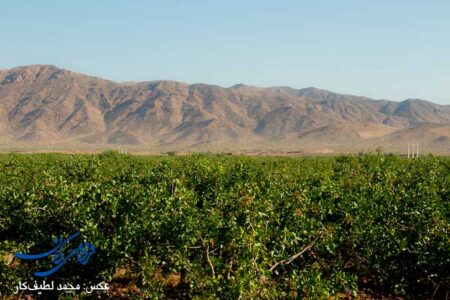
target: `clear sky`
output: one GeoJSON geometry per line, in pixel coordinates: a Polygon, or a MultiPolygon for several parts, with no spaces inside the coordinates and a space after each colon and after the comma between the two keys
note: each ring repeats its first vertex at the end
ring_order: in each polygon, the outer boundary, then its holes
{"type": "Polygon", "coordinates": [[[259,86],[290,86],[296,88],[313,86],[339,92],[396,100],[419,98],[450,105],[450,0],[381,0],[373,1],[351,0],[271,0],[157,0],[71,0],[0,0],[0,69],[29,64],[52,64],[75,71],[118,81],[135,81],[169,79],[192,83],[200,82],[225,86],[241,83],[259,86]]]}

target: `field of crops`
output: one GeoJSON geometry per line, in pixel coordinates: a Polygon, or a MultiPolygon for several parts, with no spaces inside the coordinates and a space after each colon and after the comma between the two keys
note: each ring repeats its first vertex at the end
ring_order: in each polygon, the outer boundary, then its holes
{"type": "MultiPolygon", "coordinates": [[[[71,260],[47,279],[77,283],[107,281],[111,289],[98,297],[202,299],[265,299],[284,298],[315,299],[340,298],[358,294],[363,290],[415,299],[429,298],[446,299],[450,285],[450,159],[430,157],[411,159],[377,153],[357,156],[305,158],[260,158],[211,155],[197,155],[182,157],[139,157],[108,152],[98,155],[72,155],[52,154],[30,155],[9,154],[0,156],[0,295],[12,295],[19,281],[34,281],[34,271],[52,268],[52,260],[24,261],[13,257],[14,253],[42,253],[52,248],[52,240],[61,235],[66,237],[79,230],[82,239],[95,245],[95,252],[85,266],[71,260]]],[[[74,298],[87,296],[85,292],[50,294],[46,297],[74,298]]]]}

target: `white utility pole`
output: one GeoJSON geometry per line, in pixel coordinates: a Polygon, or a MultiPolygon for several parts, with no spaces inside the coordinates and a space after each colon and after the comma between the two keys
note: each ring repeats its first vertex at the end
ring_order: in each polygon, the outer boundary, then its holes
{"type": "Polygon", "coordinates": [[[419,156],[419,145],[411,144],[408,143],[408,147],[407,156],[409,158],[418,158],[419,156]]]}

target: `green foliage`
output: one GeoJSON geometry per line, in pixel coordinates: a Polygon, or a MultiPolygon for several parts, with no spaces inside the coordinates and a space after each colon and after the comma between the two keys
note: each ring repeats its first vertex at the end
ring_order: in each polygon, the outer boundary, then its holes
{"type": "Polygon", "coordinates": [[[60,235],[67,236],[80,230],[82,239],[93,243],[97,250],[86,267],[71,261],[49,279],[71,282],[105,281],[127,287],[126,296],[133,298],[181,298],[264,299],[283,298],[322,299],[342,293],[355,294],[360,287],[368,287],[400,295],[429,297],[443,295],[450,288],[450,237],[449,212],[450,160],[445,158],[424,157],[410,161],[393,155],[376,154],[330,158],[259,158],[203,155],[163,157],[134,157],[107,151],[99,155],[4,155],[0,157],[0,290],[4,296],[10,293],[19,280],[34,280],[32,272],[49,268],[52,261],[38,263],[11,259],[14,252],[45,252],[50,248],[52,238],[60,235]],[[121,269],[126,275],[117,275],[121,269]]]}

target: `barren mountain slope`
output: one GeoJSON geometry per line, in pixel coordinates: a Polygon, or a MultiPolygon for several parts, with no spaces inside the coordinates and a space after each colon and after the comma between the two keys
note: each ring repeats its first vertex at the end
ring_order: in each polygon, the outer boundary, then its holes
{"type": "Polygon", "coordinates": [[[161,147],[177,145],[195,146],[218,143],[232,149],[234,145],[276,141],[281,149],[285,143],[315,143],[347,144],[354,143],[358,148],[360,142],[366,140],[372,141],[385,137],[384,142],[394,144],[404,141],[395,133],[403,135],[410,131],[424,133],[423,124],[433,124],[437,128],[443,128],[444,134],[436,136],[426,142],[446,146],[446,124],[450,124],[450,106],[444,106],[421,100],[407,100],[399,102],[338,94],[314,88],[296,89],[285,87],[261,88],[239,84],[228,88],[203,84],[188,84],[171,81],[158,81],[135,83],[119,83],[88,76],[46,65],[34,65],[0,71],[0,138],[12,142],[111,144],[131,144],[161,147]]]}

